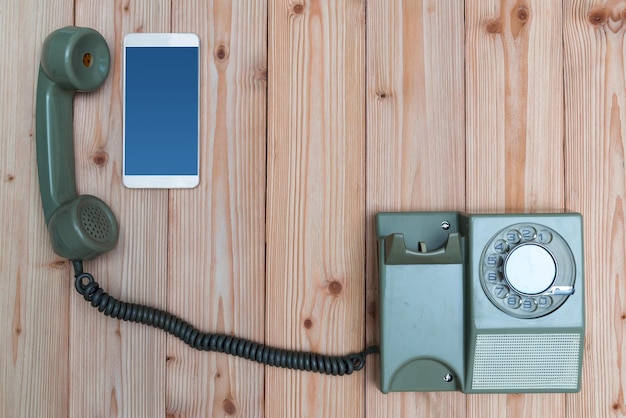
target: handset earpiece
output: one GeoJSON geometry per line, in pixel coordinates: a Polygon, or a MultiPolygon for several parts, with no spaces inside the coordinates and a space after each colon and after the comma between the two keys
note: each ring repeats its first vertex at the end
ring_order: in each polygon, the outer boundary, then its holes
{"type": "Polygon", "coordinates": [[[112,249],[117,242],[119,231],[117,220],[109,207],[99,198],[89,195],[78,196],[76,190],[73,133],[73,99],[76,91],[90,91],[99,87],[106,79],[110,65],[110,54],[105,39],[96,31],[88,28],[66,27],[51,33],[44,41],[39,71],[36,104],[36,142],[39,179],[43,210],[54,252],[63,257],[76,260],[93,258],[112,249]]]}

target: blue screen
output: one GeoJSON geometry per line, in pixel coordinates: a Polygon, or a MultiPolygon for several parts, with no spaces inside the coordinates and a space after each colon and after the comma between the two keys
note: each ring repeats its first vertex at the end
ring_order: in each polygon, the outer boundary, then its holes
{"type": "Polygon", "coordinates": [[[126,47],[125,116],[125,174],[130,175],[198,175],[198,143],[199,47],[126,47]]]}

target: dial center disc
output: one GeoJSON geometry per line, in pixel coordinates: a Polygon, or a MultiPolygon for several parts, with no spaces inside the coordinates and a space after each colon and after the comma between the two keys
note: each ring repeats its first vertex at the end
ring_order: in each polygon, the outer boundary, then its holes
{"type": "Polygon", "coordinates": [[[556,276],[556,263],[549,251],[542,246],[534,244],[524,244],[514,248],[508,255],[504,264],[504,273],[509,284],[516,290],[521,293],[530,295],[542,293],[550,288],[556,276]]]}

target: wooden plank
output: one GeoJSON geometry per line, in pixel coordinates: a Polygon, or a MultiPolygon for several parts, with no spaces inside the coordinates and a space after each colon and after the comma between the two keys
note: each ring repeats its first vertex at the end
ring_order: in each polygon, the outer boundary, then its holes
{"type": "MultiPolygon", "coordinates": [[[[94,93],[77,95],[75,102],[77,172],[79,193],[93,194],[104,200],[117,215],[121,230],[118,244],[115,250],[85,265],[86,271],[92,272],[101,285],[112,295],[131,302],[142,303],[162,308],[166,308],[167,214],[167,190],[133,190],[124,188],[121,183],[122,151],[122,87],[121,83],[122,39],[125,33],[139,31],[168,31],[170,27],[170,2],[166,0],[143,3],[88,1],[76,1],[76,25],[92,27],[102,33],[111,49],[112,67],[106,83],[94,93]]],[[[70,416],[147,416],[156,417],[165,415],[165,370],[166,336],[159,330],[106,318],[89,305],[73,291],[71,296],[70,371],[70,416]]]]}
{"type": "Polygon", "coordinates": [[[623,388],[626,383],[626,368],[624,362],[624,321],[626,317],[626,267],[624,256],[626,238],[625,229],[624,200],[626,193],[625,148],[626,114],[626,71],[624,67],[625,51],[624,36],[626,32],[626,4],[622,2],[580,1],[564,1],[565,90],[566,207],[583,213],[585,233],[586,315],[587,321],[582,393],[568,396],[567,416],[624,417],[626,412],[623,388]]]}
{"type": "MultiPolygon", "coordinates": [[[[465,208],[465,172],[463,18],[463,3],[456,1],[380,1],[368,2],[367,152],[367,338],[368,344],[378,343],[378,281],[374,216],[379,211],[459,210],[465,208]]],[[[367,417],[432,416],[465,417],[465,397],[458,393],[392,393],[385,396],[380,392],[378,362],[370,362],[367,367],[366,405],[367,417]]]]}
{"type": "MultiPolygon", "coordinates": [[[[195,190],[172,190],[170,194],[168,307],[203,330],[232,334],[260,342],[264,341],[265,281],[265,173],[266,99],[267,85],[266,2],[261,0],[241,2],[197,0],[173,3],[172,30],[178,32],[196,32],[201,40],[201,185],[195,190]]],[[[168,337],[167,396],[167,414],[176,417],[263,416],[264,367],[256,363],[222,354],[196,352],[173,337],[168,337]]]]}
{"type": "MultiPolygon", "coordinates": [[[[326,1],[298,2],[275,0],[269,2],[269,40],[268,141],[266,321],[266,342],[279,347],[334,354],[362,351],[364,342],[364,190],[365,125],[364,112],[365,40],[364,1],[326,1]]],[[[364,373],[356,373],[346,377],[331,377],[318,374],[289,371],[272,367],[266,369],[266,417],[318,416],[323,417],[363,417],[364,373]]]]}
{"type": "Polygon", "coordinates": [[[559,2],[486,0],[478,2],[466,2],[467,149],[468,178],[467,201],[469,211],[544,211],[555,212],[562,211],[564,203],[563,173],[562,36],[562,6],[559,2]]]}
{"type": "MultiPolygon", "coordinates": [[[[564,210],[563,112],[562,4],[558,2],[485,0],[477,2],[466,1],[466,75],[467,189],[467,208],[469,212],[518,212],[533,211],[558,212],[564,210]]],[[[557,417],[565,415],[565,396],[561,394],[539,395],[492,395],[468,398],[468,417],[502,416],[514,417],[529,416],[557,417]]]]}
{"type": "Polygon", "coordinates": [[[0,243],[0,310],[3,320],[0,325],[0,417],[67,416],[69,399],[65,388],[68,383],[68,355],[69,317],[68,313],[69,265],[52,253],[41,207],[35,155],[35,96],[42,43],[47,35],[55,29],[72,23],[72,1],[62,1],[53,3],[42,1],[4,2],[0,16],[0,34],[5,41],[0,51],[0,88],[3,98],[0,102],[0,122],[3,129],[3,138],[0,142],[0,224],[4,236],[0,243]]]}

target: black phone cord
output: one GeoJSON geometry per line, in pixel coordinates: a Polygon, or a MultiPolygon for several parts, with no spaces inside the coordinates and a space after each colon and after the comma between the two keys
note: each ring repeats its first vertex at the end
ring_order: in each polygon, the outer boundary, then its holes
{"type": "Polygon", "coordinates": [[[336,376],[348,375],[363,368],[365,364],[366,356],[380,351],[376,345],[359,352],[340,356],[325,355],[308,352],[287,350],[268,346],[245,339],[224,334],[205,333],[197,329],[189,323],[166,311],[139,304],[123,302],[107,294],[94,279],[92,275],[83,271],[82,260],[72,260],[75,274],[75,288],[92,306],[105,315],[116,319],[144,324],[161,329],[178,338],[193,348],[203,351],[211,351],[229,354],[258,362],[267,365],[303,371],[309,371],[336,376]]]}

